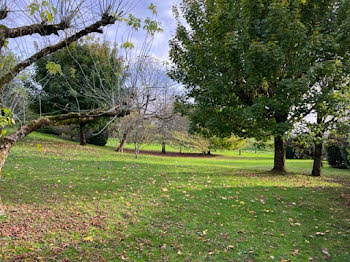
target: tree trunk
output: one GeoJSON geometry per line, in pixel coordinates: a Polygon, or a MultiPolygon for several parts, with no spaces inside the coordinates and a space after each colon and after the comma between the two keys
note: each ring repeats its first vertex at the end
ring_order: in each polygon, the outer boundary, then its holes
{"type": "Polygon", "coordinates": [[[285,163],[285,153],[286,155],[285,148],[286,150],[285,142],[283,137],[275,137],[274,140],[274,165],[273,172],[284,173],[286,172],[285,163]]]}
{"type": "Polygon", "coordinates": [[[319,177],[317,176],[321,176],[322,158],[322,154],[323,146],[322,142],[318,142],[320,143],[316,143],[315,145],[314,160],[312,172],[312,176],[319,177]]]}
{"type": "Polygon", "coordinates": [[[123,153],[125,146],[127,142],[127,141],[130,131],[128,128],[124,133],[121,141],[119,145],[116,149],[115,151],[118,152],[123,153]]]}
{"type": "Polygon", "coordinates": [[[164,142],[162,142],[162,153],[165,154],[166,152],[166,143],[164,142]]]}
{"type": "Polygon", "coordinates": [[[139,158],[138,157],[139,151],[139,145],[136,145],[138,144],[134,142],[135,154],[135,159],[139,158]]]}
{"type": "Polygon", "coordinates": [[[242,153],[242,150],[240,148],[239,150],[239,155],[243,154],[242,153]]]}
{"type": "MultiPolygon", "coordinates": [[[[11,147],[9,146],[7,147],[1,148],[0,151],[0,177],[1,179],[2,172],[1,172],[8,155],[10,151],[11,147]]],[[[0,195],[0,216],[4,215],[5,213],[5,212],[2,206],[2,200],[0,195]]]]}
{"type": "Polygon", "coordinates": [[[80,145],[85,146],[87,143],[86,139],[85,124],[80,123],[79,127],[80,135],[80,145]]]}

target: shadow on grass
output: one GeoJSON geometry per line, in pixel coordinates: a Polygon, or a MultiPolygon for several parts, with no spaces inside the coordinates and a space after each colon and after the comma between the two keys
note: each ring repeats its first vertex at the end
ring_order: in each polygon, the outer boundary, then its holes
{"type": "MultiPolygon", "coordinates": [[[[231,261],[233,257],[239,261],[266,261],[273,255],[277,260],[298,258],[301,262],[313,257],[318,261],[322,260],[322,249],[326,248],[334,261],[349,261],[349,237],[346,232],[349,228],[346,223],[349,212],[343,208],[340,189],[331,187],[315,188],[252,186],[248,183],[222,187],[218,185],[197,185],[192,178],[190,187],[182,177],[178,177],[183,187],[174,184],[171,173],[169,178],[161,181],[158,175],[150,175],[158,182],[145,184],[146,180],[136,181],[125,180],[116,185],[113,192],[107,187],[101,193],[113,193],[108,196],[97,199],[90,198],[91,184],[84,185],[79,193],[83,196],[90,196],[84,200],[90,204],[91,210],[95,207],[104,212],[108,218],[106,228],[92,224],[87,230],[79,232],[70,227],[55,228],[51,232],[49,221],[44,219],[39,221],[44,229],[37,240],[30,239],[23,242],[17,242],[16,238],[8,238],[11,245],[17,245],[15,253],[23,259],[42,257],[57,261],[63,259],[90,261],[101,259],[109,261],[127,260],[132,261],[185,261],[188,257],[189,261],[231,261]],[[117,191],[125,183],[133,186],[134,192],[129,187],[124,191],[117,191]],[[40,243],[33,250],[33,241],[40,243]],[[294,250],[299,250],[297,255],[293,254],[294,250]],[[167,185],[160,182],[172,182],[167,185]],[[137,183],[140,187],[135,191],[137,183]],[[320,232],[325,235],[316,235],[320,232]],[[164,186],[169,187],[163,191],[164,186]]],[[[69,211],[74,214],[74,199],[63,203],[56,203],[56,205],[69,205],[69,211]]],[[[52,202],[45,202],[43,208],[51,208],[52,202]]],[[[23,228],[29,232],[34,227],[29,225],[23,228]]],[[[40,193],[34,190],[29,192],[34,196],[40,193]]],[[[58,213],[54,215],[65,217],[58,213]]]]}

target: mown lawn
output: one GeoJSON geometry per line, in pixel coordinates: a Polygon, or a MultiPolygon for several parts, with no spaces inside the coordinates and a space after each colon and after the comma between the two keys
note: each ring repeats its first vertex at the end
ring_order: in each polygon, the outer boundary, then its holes
{"type": "Polygon", "coordinates": [[[81,147],[74,143],[41,134],[33,134],[14,148],[7,162],[0,181],[0,192],[6,211],[5,216],[0,217],[0,261],[303,261],[350,261],[350,208],[347,200],[350,192],[350,171],[325,168],[323,178],[312,178],[305,175],[311,171],[312,162],[308,160],[287,161],[287,166],[291,174],[282,176],[266,173],[272,166],[272,154],[230,154],[209,158],[162,157],[142,155],[136,160],[132,154],[114,153],[112,145],[102,148],[90,146],[81,147]]]}

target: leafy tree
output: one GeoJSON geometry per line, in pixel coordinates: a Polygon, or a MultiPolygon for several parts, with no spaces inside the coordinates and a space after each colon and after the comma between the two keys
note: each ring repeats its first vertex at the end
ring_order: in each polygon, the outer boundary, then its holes
{"type": "Polygon", "coordinates": [[[350,121],[346,117],[350,111],[350,79],[348,75],[350,67],[348,61],[344,61],[344,63],[338,60],[327,60],[326,62],[320,63],[312,70],[311,77],[316,79],[314,86],[310,90],[310,94],[306,100],[308,105],[311,107],[311,114],[313,114],[317,121],[312,122],[307,122],[307,128],[309,136],[312,137],[315,149],[314,152],[314,163],[312,172],[312,176],[321,176],[321,165],[324,142],[326,134],[343,126],[350,126],[350,121]]]}
{"type": "MultiPolygon", "coordinates": [[[[51,55],[42,59],[37,62],[36,80],[42,82],[42,86],[40,98],[31,107],[37,113],[48,115],[64,114],[70,112],[76,112],[89,111],[98,108],[110,108],[115,106],[119,103],[118,99],[123,87],[123,72],[122,63],[115,48],[110,48],[109,43],[104,41],[101,45],[97,40],[90,39],[82,40],[54,53],[51,55]]],[[[80,125],[80,141],[81,145],[86,145],[86,123],[81,122],[80,125]]]]}
{"type": "Polygon", "coordinates": [[[334,37],[348,38],[348,34],[343,31],[349,27],[348,17],[341,15],[349,6],[349,1],[326,0],[321,2],[314,0],[303,1],[265,0],[216,1],[210,0],[184,0],[181,6],[181,15],[187,23],[189,29],[181,23],[179,11],[175,10],[178,21],[177,33],[171,43],[170,57],[175,65],[170,74],[172,78],[184,84],[187,91],[185,102],[189,100],[185,108],[193,123],[192,129],[218,136],[229,136],[233,133],[241,137],[254,137],[258,139],[274,136],[275,146],[274,171],[285,172],[285,135],[292,129],[295,122],[300,120],[300,111],[305,110],[305,102],[302,98],[308,92],[309,84],[306,75],[320,58],[314,47],[320,43],[315,40],[325,31],[334,37]],[[332,18],[344,17],[344,21],[332,18]]]}
{"type": "Polygon", "coordinates": [[[212,137],[209,139],[210,145],[211,146],[209,146],[211,150],[240,150],[247,144],[247,140],[239,138],[233,135],[230,137],[221,138],[219,137],[212,137]]]}

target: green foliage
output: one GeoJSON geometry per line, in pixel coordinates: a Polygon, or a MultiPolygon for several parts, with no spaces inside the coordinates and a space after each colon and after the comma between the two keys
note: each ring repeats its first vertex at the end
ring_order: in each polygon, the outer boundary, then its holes
{"type": "Polygon", "coordinates": [[[46,68],[50,76],[51,75],[62,74],[62,72],[61,65],[54,63],[56,62],[50,61],[46,64],[46,68]]]}
{"type": "Polygon", "coordinates": [[[304,116],[309,104],[303,98],[309,94],[309,88],[318,84],[311,82],[309,76],[319,64],[339,56],[344,63],[348,57],[348,34],[350,25],[349,20],[349,1],[286,1],[282,0],[270,1],[263,0],[217,1],[184,1],[181,7],[181,13],[188,26],[184,26],[179,19],[176,35],[170,43],[171,48],[170,56],[174,66],[170,73],[172,78],[184,84],[187,93],[184,99],[186,112],[193,122],[192,129],[199,132],[220,136],[224,135],[229,136],[233,133],[241,137],[254,137],[260,139],[272,136],[283,136],[304,116]]]}
{"type": "Polygon", "coordinates": [[[286,158],[289,159],[312,159],[313,157],[314,146],[311,139],[309,138],[308,140],[303,138],[303,136],[298,136],[296,137],[290,137],[286,142],[286,158]]]}
{"type": "Polygon", "coordinates": [[[39,1],[36,0],[34,1],[28,5],[28,7],[30,11],[30,15],[32,16],[36,14],[38,14],[43,22],[47,22],[51,23],[55,20],[52,18],[56,15],[57,11],[57,10],[49,1],[45,0],[39,1]]]}
{"type": "Polygon", "coordinates": [[[122,75],[122,62],[119,57],[116,49],[110,48],[109,43],[105,42],[101,44],[97,40],[87,37],[86,39],[72,44],[67,48],[60,50],[49,56],[42,59],[36,63],[37,68],[35,77],[37,81],[48,79],[43,86],[41,94],[31,107],[36,113],[40,113],[40,104],[42,114],[59,114],[83,110],[90,110],[98,108],[109,108],[115,105],[117,98],[120,94],[123,76],[122,75]]]}
{"type": "Polygon", "coordinates": [[[100,132],[96,135],[91,135],[88,137],[87,138],[87,143],[99,146],[105,146],[107,143],[109,136],[108,132],[109,131],[105,130],[101,132],[100,132]]]}
{"type": "Polygon", "coordinates": [[[0,130],[1,130],[0,134],[0,138],[2,138],[8,132],[3,128],[10,126],[15,125],[15,122],[13,114],[7,107],[1,109],[0,120],[0,130]]]}
{"type": "Polygon", "coordinates": [[[100,118],[90,123],[84,129],[88,130],[87,135],[87,143],[90,144],[101,146],[105,146],[107,144],[109,136],[108,128],[108,124],[109,118],[100,118]]]}
{"type": "Polygon", "coordinates": [[[331,144],[326,147],[326,152],[327,160],[330,166],[331,166],[334,168],[342,169],[346,169],[350,163],[349,164],[348,153],[345,147],[340,146],[336,144],[331,144]]]}
{"type": "Polygon", "coordinates": [[[287,145],[286,148],[286,158],[289,159],[295,159],[296,157],[296,155],[294,149],[289,145],[287,145]]]}
{"type": "Polygon", "coordinates": [[[236,150],[241,149],[245,147],[247,143],[247,140],[239,138],[233,135],[231,137],[225,138],[215,137],[211,137],[209,140],[210,145],[209,146],[211,150],[219,150],[217,149],[224,150],[236,150]]]}

